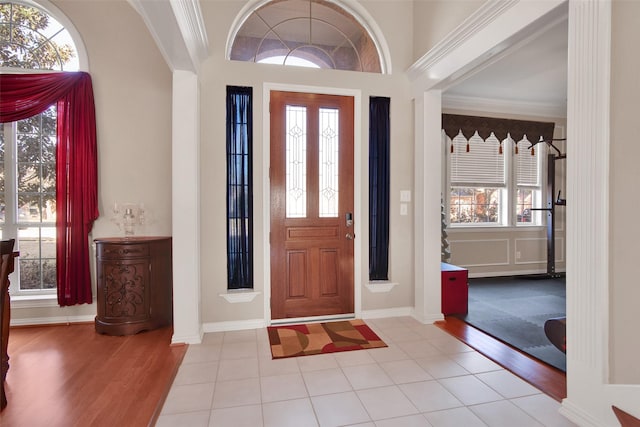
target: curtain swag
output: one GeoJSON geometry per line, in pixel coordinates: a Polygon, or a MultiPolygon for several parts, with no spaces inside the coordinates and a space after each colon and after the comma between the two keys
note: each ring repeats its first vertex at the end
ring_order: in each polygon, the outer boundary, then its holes
{"type": "Polygon", "coordinates": [[[38,114],[55,104],[57,109],[56,188],[56,253],[58,304],[65,306],[92,302],[88,235],[95,220],[99,216],[97,200],[97,159],[95,110],[91,77],[86,72],[66,72],[60,73],[26,74],[0,74],[0,122],[11,122],[28,118],[38,114]]]}
{"type": "Polygon", "coordinates": [[[461,132],[468,141],[476,132],[484,141],[493,133],[500,142],[510,136],[516,143],[524,138],[525,134],[530,142],[535,143],[541,140],[552,140],[555,122],[541,122],[507,119],[449,114],[442,114],[442,128],[448,137],[453,139],[461,132]]]}

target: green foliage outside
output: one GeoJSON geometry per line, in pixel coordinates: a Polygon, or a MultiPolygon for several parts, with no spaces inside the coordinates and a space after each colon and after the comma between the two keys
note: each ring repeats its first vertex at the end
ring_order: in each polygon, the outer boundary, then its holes
{"type": "Polygon", "coordinates": [[[73,47],[66,44],[60,45],[46,36],[46,31],[51,22],[50,16],[39,9],[23,5],[8,3],[0,3],[0,67],[49,70],[62,70],[64,64],[75,56],[75,51],[73,47]]]}

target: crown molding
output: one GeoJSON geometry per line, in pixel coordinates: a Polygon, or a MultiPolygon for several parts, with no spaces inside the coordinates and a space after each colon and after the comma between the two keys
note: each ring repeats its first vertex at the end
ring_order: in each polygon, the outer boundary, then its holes
{"type": "Polygon", "coordinates": [[[169,0],[182,35],[189,51],[192,59],[195,63],[200,64],[208,55],[208,39],[200,5],[199,0],[169,0]]]}
{"type": "Polygon", "coordinates": [[[139,13],[168,65],[172,71],[180,70],[198,72],[201,62],[208,56],[208,42],[204,22],[198,0],[127,0],[132,7],[139,13]]]}
{"type": "Polygon", "coordinates": [[[469,97],[442,94],[442,104],[443,108],[455,110],[466,110],[499,113],[520,114],[518,115],[560,118],[566,118],[567,114],[567,107],[566,102],[562,103],[540,103],[487,98],[469,97]]]}
{"type": "Polygon", "coordinates": [[[413,64],[407,71],[410,80],[415,80],[423,74],[430,68],[475,35],[481,30],[501,16],[508,10],[520,2],[520,0],[489,0],[438,43],[430,50],[413,64]]]}

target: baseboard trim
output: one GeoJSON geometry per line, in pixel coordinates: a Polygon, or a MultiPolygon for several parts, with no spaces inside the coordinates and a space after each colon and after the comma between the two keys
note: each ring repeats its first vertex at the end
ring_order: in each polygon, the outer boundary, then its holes
{"type": "Polygon", "coordinates": [[[370,310],[362,310],[359,317],[363,319],[388,318],[386,317],[396,317],[413,316],[414,307],[397,307],[395,308],[384,309],[370,310]]]}
{"type": "Polygon", "coordinates": [[[567,398],[563,400],[558,412],[571,421],[575,423],[580,426],[589,427],[597,427],[601,425],[601,423],[579,407],[573,404],[569,398],[567,398]]]}
{"type": "Polygon", "coordinates": [[[264,319],[249,319],[247,320],[232,321],[214,322],[204,323],[202,326],[204,333],[243,330],[263,328],[267,326],[267,325],[264,319]]]}
{"type": "Polygon", "coordinates": [[[94,322],[95,317],[94,313],[90,315],[68,316],[45,317],[37,318],[11,319],[10,325],[11,327],[18,326],[27,326],[50,325],[60,325],[78,323],[94,322]]]}

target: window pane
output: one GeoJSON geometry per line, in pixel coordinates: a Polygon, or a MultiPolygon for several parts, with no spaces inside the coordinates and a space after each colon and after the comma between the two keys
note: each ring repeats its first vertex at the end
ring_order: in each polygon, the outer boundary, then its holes
{"type": "Polygon", "coordinates": [[[475,224],[479,223],[496,224],[500,223],[500,188],[495,188],[451,187],[450,210],[450,220],[451,224],[475,224]]]}
{"type": "Polygon", "coordinates": [[[320,108],[319,113],[319,133],[320,137],[319,148],[320,165],[319,166],[319,217],[338,217],[338,212],[339,190],[338,186],[339,162],[339,110],[320,108]]]}
{"type": "Polygon", "coordinates": [[[306,217],[307,194],[306,187],[307,161],[307,131],[306,126],[307,120],[306,107],[286,105],[286,214],[287,218],[302,218],[306,217]]]}
{"type": "Polygon", "coordinates": [[[56,259],[55,236],[55,227],[31,227],[18,229],[18,249],[20,253],[18,260],[20,279],[20,290],[32,290],[55,289],[56,285],[56,259]]]}
{"type": "Polygon", "coordinates": [[[516,209],[517,219],[517,223],[522,224],[531,224],[533,221],[533,217],[531,209],[533,206],[533,190],[525,189],[517,189],[517,202],[516,209]]]}

